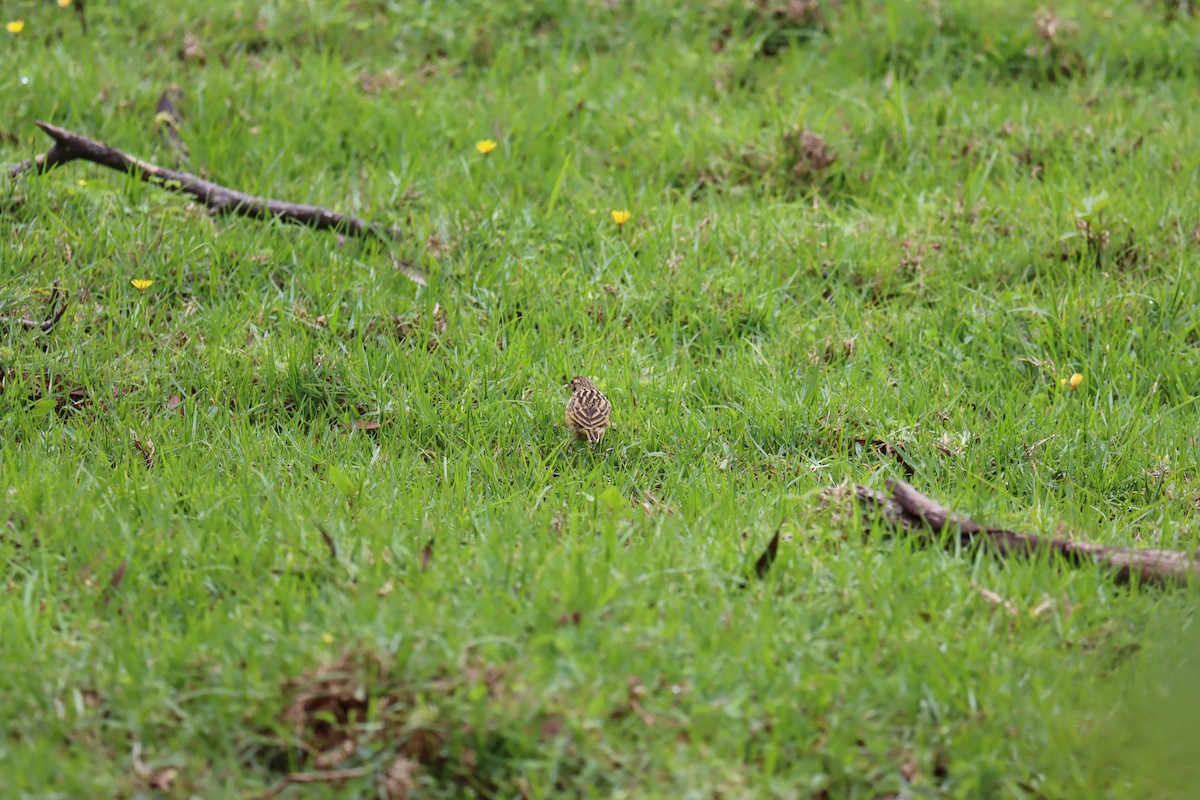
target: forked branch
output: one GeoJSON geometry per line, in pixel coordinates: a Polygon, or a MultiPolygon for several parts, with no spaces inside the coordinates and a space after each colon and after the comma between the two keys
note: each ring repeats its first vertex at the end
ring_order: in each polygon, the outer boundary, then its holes
{"type": "MultiPolygon", "coordinates": [[[[387,241],[401,239],[402,231],[318,206],[288,202],[256,196],[225,187],[186,172],[164,168],[138,158],[106,144],[43,121],[36,121],[37,125],[54,140],[54,145],[45,153],[11,167],[9,173],[14,179],[28,173],[41,174],[75,160],[88,161],[132,176],[165,189],[195,197],[214,213],[227,213],[257,219],[275,219],[284,222],[337,231],[347,236],[374,237],[387,241]]],[[[411,279],[422,285],[426,283],[423,273],[411,266],[398,261],[395,265],[411,279]]]]}

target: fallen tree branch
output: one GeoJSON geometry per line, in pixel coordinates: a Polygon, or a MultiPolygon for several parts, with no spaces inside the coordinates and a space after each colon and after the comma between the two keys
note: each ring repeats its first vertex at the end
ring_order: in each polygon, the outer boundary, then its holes
{"type": "Polygon", "coordinates": [[[59,302],[59,288],[57,280],[47,303],[49,310],[45,318],[41,321],[23,317],[0,316],[0,324],[18,325],[27,329],[39,329],[43,332],[48,333],[56,326],[66,312],[69,298],[65,291],[60,305],[59,302]]]}
{"type": "MultiPolygon", "coordinates": [[[[374,237],[386,242],[401,239],[402,231],[395,226],[388,227],[318,206],[294,203],[255,196],[222,186],[185,172],[163,168],[108,145],[43,121],[35,121],[36,125],[54,140],[54,145],[45,153],[11,167],[8,172],[14,180],[28,173],[41,174],[75,160],[88,161],[135,177],[164,189],[192,196],[200,201],[214,214],[228,213],[255,219],[272,219],[365,238],[374,237]]],[[[414,282],[426,285],[425,275],[415,268],[396,259],[395,266],[414,282]]]]}
{"type": "Polygon", "coordinates": [[[1073,566],[1094,563],[1110,570],[1117,583],[1128,583],[1135,575],[1140,583],[1158,584],[1183,583],[1200,577],[1200,555],[1182,551],[1127,548],[1051,538],[982,525],[962,515],[956,514],[921,493],[909,484],[901,481],[888,481],[889,494],[858,485],[849,490],[844,487],[828,490],[824,494],[825,501],[845,509],[853,501],[864,521],[870,522],[881,518],[894,528],[910,533],[922,534],[947,532],[956,534],[949,543],[965,547],[987,546],[1002,558],[1013,557],[1029,558],[1045,553],[1055,553],[1073,566]]]}

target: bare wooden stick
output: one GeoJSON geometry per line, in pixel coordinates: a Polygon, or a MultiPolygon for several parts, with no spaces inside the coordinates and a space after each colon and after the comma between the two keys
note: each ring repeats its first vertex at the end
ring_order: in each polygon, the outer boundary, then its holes
{"type": "MultiPolygon", "coordinates": [[[[318,206],[288,202],[255,196],[222,186],[185,172],[163,168],[103,143],[43,121],[36,121],[36,125],[54,140],[54,145],[45,153],[11,167],[8,174],[15,179],[27,173],[41,174],[74,160],[83,160],[128,174],[167,190],[186,194],[198,199],[214,214],[227,213],[257,219],[274,219],[364,238],[375,237],[386,242],[402,238],[403,232],[395,226],[388,227],[318,206]]],[[[405,276],[422,285],[427,284],[423,272],[396,259],[395,265],[405,276]]]]}
{"type": "Polygon", "coordinates": [[[61,304],[58,303],[59,293],[58,281],[56,281],[48,303],[49,310],[45,319],[40,321],[24,317],[0,316],[0,324],[18,325],[28,329],[39,329],[44,332],[48,333],[56,326],[65,313],[69,300],[69,296],[65,291],[61,304]]]}
{"type": "Polygon", "coordinates": [[[56,141],[49,151],[12,168],[9,173],[14,179],[27,172],[42,173],[74,160],[84,160],[128,174],[166,189],[194,196],[215,213],[230,213],[257,219],[271,218],[321,229],[335,229],[348,235],[361,236],[377,235],[397,239],[400,233],[396,228],[385,229],[377,224],[317,206],[293,203],[255,196],[224,187],[188,173],[163,168],[130,155],[118,149],[43,121],[34,123],[56,141]]]}
{"type": "MultiPolygon", "coordinates": [[[[1055,553],[1072,565],[1094,563],[1109,569],[1118,583],[1128,583],[1135,575],[1140,582],[1154,584],[1182,583],[1200,578],[1200,554],[1181,551],[1104,546],[1092,543],[1051,538],[982,525],[964,516],[952,512],[903,481],[887,481],[891,495],[859,485],[852,490],[860,512],[867,519],[882,518],[895,528],[911,533],[948,532],[956,534],[953,541],[962,546],[988,546],[1001,557],[1032,557],[1042,553],[1055,553]]],[[[841,492],[841,499],[845,499],[846,490],[830,490],[825,499],[839,499],[836,493],[841,492]]]]}

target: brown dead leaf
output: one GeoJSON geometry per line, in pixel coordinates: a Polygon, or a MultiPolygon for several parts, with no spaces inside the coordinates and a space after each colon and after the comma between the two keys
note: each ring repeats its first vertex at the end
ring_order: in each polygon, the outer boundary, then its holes
{"type": "Polygon", "coordinates": [[[764,579],[774,562],[777,556],[780,538],[780,530],[777,529],[765,549],[756,562],[755,567],[755,573],[759,579],[764,579]]]}
{"type": "Polygon", "coordinates": [[[1006,600],[998,594],[986,588],[972,582],[972,586],[980,596],[993,606],[1001,608],[1010,616],[1015,618],[1018,614],[1016,606],[1010,601],[1006,600]]]}
{"type": "MultiPolygon", "coordinates": [[[[127,566],[127,559],[123,559],[111,576],[108,584],[103,591],[103,604],[107,605],[114,595],[121,583],[125,574],[127,566]]],[[[92,586],[90,578],[85,577],[84,582],[85,586],[92,586]]]]}
{"type": "Polygon", "coordinates": [[[170,767],[154,771],[147,779],[148,788],[156,791],[167,792],[171,790],[174,781],[177,775],[177,770],[170,767]]]}
{"type": "Polygon", "coordinates": [[[577,611],[565,613],[556,619],[556,625],[560,627],[569,625],[575,627],[579,627],[581,619],[581,612],[577,611]]]}
{"type": "Polygon", "coordinates": [[[433,558],[433,549],[434,541],[431,537],[427,542],[422,549],[421,554],[421,565],[422,569],[427,569],[431,563],[433,558]]]}
{"type": "Polygon", "coordinates": [[[154,443],[148,439],[143,442],[135,432],[131,431],[133,438],[133,446],[142,455],[143,461],[147,470],[152,469],[155,463],[155,455],[156,449],[154,443]]]}
{"type": "Polygon", "coordinates": [[[330,553],[331,561],[336,564],[338,560],[338,553],[335,541],[334,540],[324,527],[318,524],[317,528],[330,553]]]}
{"type": "Polygon", "coordinates": [[[440,303],[435,303],[432,314],[436,330],[440,333],[446,332],[448,328],[447,315],[445,308],[440,305],[440,303]]]}
{"type": "Polygon", "coordinates": [[[414,777],[420,768],[420,764],[407,758],[399,757],[391,763],[380,782],[381,797],[387,800],[409,800],[412,794],[414,786],[414,777]]]}
{"type": "Polygon", "coordinates": [[[1079,30],[1078,24],[1072,20],[1061,18],[1052,10],[1043,7],[1038,9],[1035,15],[1035,27],[1038,37],[1050,45],[1055,45],[1060,42],[1060,38],[1073,34],[1079,30]]]}
{"type": "Polygon", "coordinates": [[[183,40],[178,52],[178,56],[181,61],[188,62],[195,62],[202,66],[206,63],[206,54],[199,38],[193,33],[189,31],[184,33],[183,40]]]}
{"type": "Polygon", "coordinates": [[[391,92],[403,87],[406,81],[393,69],[389,69],[379,73],[364,71],[360,72],[357,79],[357,83],[362,92],[369,95],[376,95],[386,91],[391,92]]]}
{"type": "Polygon", "coordinates": [[[1056,602],[1051,598],[1047,597],[1030,611],[1030,616],[1035,619],[1054,608],[1056,602]]]}
{"type": "MultiPolygon", "coordinates": [[[[656,513],[664,513],[668,515],[673,515],[674,511],[672,507],[666,504],[651,491],[646,491],[640,505],[643,511],[648,515],[652,515],[656,513]]],[[[637,506],[636,499],[632,503],[637,506]]],[[[631,401],[635,405],[636,401],[631,401]]]]}
{"type": "Polygon", "coordinates": [[[179,413],[182,417],[185,413],[182,404],[182,400],[179,394],[173,394],[169,399],[166,406],[166,411],[171,411],[177,408],[179,409],[179,413]]]}
{"type": "Polygon", "coordinates": [[[109,583],[109,588],[113,590],[117,589],[121,583],[127,567],[127,559],[124,559],[113,573],[109,583]]]}
{"type": "Polygon", "coordinates": [[[629,707],[642,721],[648,727],[653,727],[655,720],[642,706],[639,700],[646,695],[646,690],[641,681],[637,676],[632,676],[628,679],[627,688],[627,700],[629,707]]]}
{"type": "Polygon", "coordinates": [[[143,788],[161,792],[170,792],[178,772],[174,767],[152,768],[141,759],[141,745],[135,742],[132,755],[133,767],[139,783],[143,788]]]}
{"type": "Polygon", "coordinates": [[[833,364],[847,360],[855,354],[857,347],[857,337],[845,338],[826,337],[815,349],[808,351],[808,361],[810,365],[815,366],[822,364],[833,364]]]}
{"type": "Polygon", "coordinates": [[[837,161],[837,156],[822,136],[812,131],[797,126],[789,130],[783,137],[783,154],[793,179],[803,183],[818,177],[837,161]]]}
{"type": "MultiPolygon", "coordinates": [[[[367,718],[369,697],[358,676],[360,664],[346,658],[289,682],[286,687],[293,697],[280,714],[281,721],[295,729],[302,738],[310,752],[324,753],[344,745],[345,741],[354,739],[356,726],[367,718]]],[[[374,665],[380,673],[384,672],[383,665],[379,663],[374,665]]]]}
{"type": "Polygon", "coordinates": [[[950,756],[946,751],[939,749],[934,753],[933,766],[933,775],[939,783],[944,782],[949,776],[950,756]]]}
{"type": "Polygon", "coordinates": [[[426,251],[430,257],[436,260],[444,258],[452,252],[452,244],[435,234],[431,234],[427,239],[426,246],[426,251]]]}

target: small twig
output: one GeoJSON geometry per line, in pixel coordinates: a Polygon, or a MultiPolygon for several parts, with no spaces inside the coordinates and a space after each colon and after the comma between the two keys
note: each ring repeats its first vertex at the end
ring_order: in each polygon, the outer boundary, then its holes
{"type": "MultiPolygon", "coordinates": [[[[777,557],[780,541],[781,524],[777,528],[761,554],[755,563],[754,570],[756,577],[761,580],[765,579],[777,557]]],[[[746,590],[750,585],[747,577],[736,581],[737,589],[746,590]]]]}
{"type": "Polygon", "coordinates": [[[108,584],[103,593],[103,603],[106,607],[120,585],[127,569],[128,559],[123,559],[114,572],[110,579],[108,584]]]}
{"type": "Polygon", "coordinates": [[[55,327],[64,315],[68,305],[69,296],[64,292],[61,304],[58,304],[59,286],[55,283],[48,303],[49,309],[46,318],[40,321],[23,317],[0,316],[0,324],[19,325],[27,329],[39,329],[43,332],[48,333],[55,327]]]}
{"type": "Polygon", "coordinates": [[[1034,450],[1046,443],[1056,438],[1058,438],[1059,434],[1053,434],[1029,445],[1025,448],[1027,456],[1032,456],[1034,450]]]}
{"type": "Polygon", "coordinates": [[[756,576],[760,579],[764,579],[772,566],[777,556],[780,539],[780,528],[777,528],[765,549],[756,562],[755,567],[756,576]]]}
{"type": "MultiPolygon", "coordinates": [[[[192,196],[201,202],[214,214],[228,213],[255,219],[274,219],[282,222],[309,226],[322,230],[333,230],[352,236],[378,239],[386,244],[403,238],[403,231],[394,226],[385,226],[318,206],[288,202],[256,196],[222,186],[185,172],[163,168],[108,145],[43,121],[35,121],[36,125],[54,140],[54,145],[45,153],[11,167],[8,172],[14,180],[28,173],[41,174],[74,160],[83,160],[127,174],[164,189],[192,196]]],[[[400,271],[415,282],[425,286],[425,276],[413,266],[397,261],[400,271]]]]}
{"type": "Polygon", "coordinates": [[[317,772],[291,773],[270,787],[259,795],[259,800],[266,800],[281,793],[290,785],[334,782],[338,782],[372,774],[373,769],[364,767],[339,770],[333,770],[317,772]]]}
{"type": "Polygon", "coordinates": [[[0,323],[7,324],[15,324],[30,329],[37,328],[47,332],[52,326],[47,327],[48,321],[39,321],[21,317],[16,318],[10,317],[0,316],[0,323]]]}
{"type": "Polygon", "coordinates": [[[65,296],[63,301],[54,312],[43,321],[40,326],[43,332],[48,332],[56,326],[63,316],[66,310],[68,304],[65,296]]]}
{"type": "Polygon", "coordinates": [[[82,32],[85,37],[88,33],[88,26],[85,11],[85,0],[75,0],[74,7],[75,7],[75,11],[81,25],[82,32]]]}
{"type": "Polygon", "coordinates": [[[316,522],[316,526],[324,542],[329,550],[331,560],[335,565],[338,561],[338,551],[335,541],[325,528],[316,522]]]}

